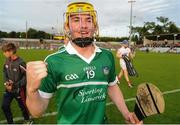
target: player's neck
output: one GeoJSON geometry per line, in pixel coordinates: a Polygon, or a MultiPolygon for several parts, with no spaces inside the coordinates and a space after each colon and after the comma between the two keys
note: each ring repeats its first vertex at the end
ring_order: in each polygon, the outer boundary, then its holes
{"type": "Polygon", "coordinates": [[[91,57],[95,50],[95,46],[92,44],[86,47],[82,47],[84,48],[78,46],[74,44],[71,45],[76,49],[76,50],[79,54],[88,59],[91,57]]]}

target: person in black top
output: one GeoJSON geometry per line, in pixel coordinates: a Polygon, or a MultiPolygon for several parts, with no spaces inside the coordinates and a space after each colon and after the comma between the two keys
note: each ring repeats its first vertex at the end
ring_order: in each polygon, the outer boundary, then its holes
{"type": "Polygon", "coordinates": [[[16,55],[16,51],[17,49],[14,43],[8,43],[1,47],[4,55],[7,59],[6,60],[3,68],[4,80],[5,91],[3,97],[2,105],[1,107],[5,115],[8,124],[13,124],[13,116],[10,107],[10,105],[13,99],[15,98],[22,112],[25,122],[26,123],[30,122],[29,113],[27,109],[25,101],[26,97],[25,95],[26,83],[26,63],[20,57],[16,55]]]}

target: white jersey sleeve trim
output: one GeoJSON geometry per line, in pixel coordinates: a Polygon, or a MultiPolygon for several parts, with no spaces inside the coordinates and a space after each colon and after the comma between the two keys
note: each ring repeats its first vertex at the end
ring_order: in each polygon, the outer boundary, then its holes
{"type": "Polygon", "coordinates": [[[44,92],[40,90],[38,90],[39,93],[42,98],[44,98],[48,99],[52,97],[53,95],[53,93],[50,93],[44,92]]]}
{"type": "Polygon", "coordinates": [[[117,75],[114,81],[109,83],[108,86],[113,86],[117,84],[118,82],[119,84],[119,81],[117,77],[117,75]]]}

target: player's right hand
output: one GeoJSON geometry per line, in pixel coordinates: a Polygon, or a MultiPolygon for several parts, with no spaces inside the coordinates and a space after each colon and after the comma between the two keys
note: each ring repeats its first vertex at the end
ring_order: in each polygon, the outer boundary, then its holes
{"type": "Polygon", "coordinates": [[[30,92],[36,92],[40,86],[41,82],[42,79],[47,76],[47,70],[46,63],[42,61],[34,61],[32,62],[28,62],[27,65],[27,70],[26,68],[27,74],[27,91],[30,92]]]}
{"type": "Polygon", "coordinates": [[[139,120],[134,112],[133,113],[133,117],[135,121],[136,125],[142,125],[143,124],[143,120],[139,121],[139,120]]]}
{"type": "Polygon", "coordinates": [[[139,121],[139,120],[135,114],[134,112],[130,112],[125,119],[125,121],[128,125],[129,124],[142,125],[143,123],[143,121],[139,121]]]}

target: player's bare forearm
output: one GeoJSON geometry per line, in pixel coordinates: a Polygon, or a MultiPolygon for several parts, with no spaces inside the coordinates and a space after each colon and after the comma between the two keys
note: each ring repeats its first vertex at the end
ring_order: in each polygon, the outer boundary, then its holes
{"type": "Polygon", "coordinates": [[[122,58],[122,55],[121,54],[117,52],[116,55],[117,58],[122,58]]]}
{"type": "Polygon", "coordinates": [[[38,91],[39,87],[40,87],[41,81],[43,78],[47,76],[47,71],[46,64],[42,61],[36,61],[32,62],[28,62],[27,65],[27,71],[26,69],[27,75],[27,101],[26,99],[27,106],[29,110],[33,117],[40,117],[45,111],[48,105],[49,99],[43,98],[40,95],[38,91]]]}
{"type": "Polygon", "coordinates": [[[120,112],[121,110],[121,112],[125,118],[127,115],[128,113],[129,115],[129,110],[128,110],[126,105],[125,102],[124,98],[120,89],[117,84],[113,86],[110,86],[108,89],[108,94],[113,102],[117,107],[120,112]]]}
{"type": "Polygon", "coordinates": [[[38,117],[42,116],[42,115],[45,111],[47,108],[49,101],[49,99],[47,99],[40,97],[39,93],[38,91],[34,92],[27,91],[27,96],[26,103],[29,110],[29,111],[33,117],[38,117]]]}

